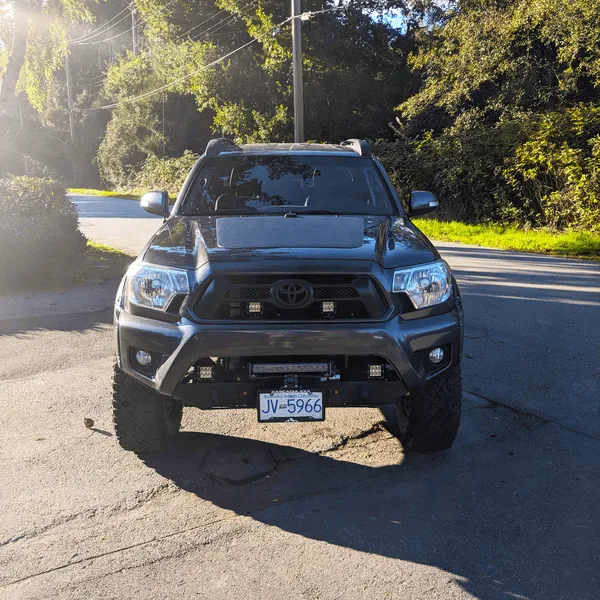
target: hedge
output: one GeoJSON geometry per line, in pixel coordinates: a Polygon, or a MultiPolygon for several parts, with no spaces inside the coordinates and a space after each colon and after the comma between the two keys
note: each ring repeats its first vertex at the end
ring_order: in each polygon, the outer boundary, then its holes
{"type": "Polygon", "coordinates": [[[79,263],[86,246],[86,239],[79,230],[77,212],[66,196],[64,187],[49,179],[9,176],[0,180],[0,290],[44,287],[47,283],[65,280],[73,267],[79,263]]]}
{"type": "Polygon", "coordinates": [[[410,189],[428,189],[440,195],[441,203],[437,218],[474,224],[491,222],[527,227],[600,232],[600,106],[581,103],[573,107],[537,114],[524,114],[514,119],[491,125],[468,116],[458,119],[454,125],[438,133],[425,132],[417,138],[403,138],[393,142],[380,141],[374,149],[396,185],[406,195],[410,189]]]}

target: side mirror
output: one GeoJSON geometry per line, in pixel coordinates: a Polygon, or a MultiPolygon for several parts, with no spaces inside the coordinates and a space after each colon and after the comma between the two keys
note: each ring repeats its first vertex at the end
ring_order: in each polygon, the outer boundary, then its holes
{"type": "Polygon", "coordinates": [[[144,194],[141,199],[140,202],[141,207],[149,213],[161,216],[165,219],[168,217],[169,211],[169,196],[167,191],[151,191],[144,194]]]}
{"type": "Polygon", "coordinates": [[[409,203],[409,217],[424,215],[435,211],[439,205],[437,198],[433,193],[426,191],[412,191],[409,203]]]}

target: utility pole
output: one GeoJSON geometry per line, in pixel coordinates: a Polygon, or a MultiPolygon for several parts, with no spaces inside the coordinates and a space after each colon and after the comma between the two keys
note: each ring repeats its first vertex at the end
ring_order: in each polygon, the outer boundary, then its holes
{"type": "Polygon", "coordinates": [[[292,39],[293,61],[293,83],[294,105],[294,142],[299,143],[304,142],[304,113],[303,90],[303,71],[302,56],[301,33],[301,0],[291,0],[292,6],[292,39]]]}
{"type": "Polygon", "coordinates": [[[67,96],[69,119],[70,135],[73,146],[75,143],[74,120],[73,115],[72,88],[70,65],[70,57],[68,51],[65,57],[66,84],[67,90],[67,96]]]}
{"type": "Polygon", "coordinates": [[[132,50],[134,55],[138,54],[137,53],[137,47],[136,24],[136,15],[135,6],[133,2],[131,2],[130,9],[131,9],[132,29],[132,50]]]}

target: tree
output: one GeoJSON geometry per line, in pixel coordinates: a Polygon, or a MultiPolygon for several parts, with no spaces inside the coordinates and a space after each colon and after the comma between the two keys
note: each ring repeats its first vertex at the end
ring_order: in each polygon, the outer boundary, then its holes
{"type": "Polygon", "coordinates": [[[401,114],[418,127],[421,119],[429,122],[433,115],[447,119],[435,121],[444,127],[463,110],[481,109],[487,118],[493,119],[529,110],[537,111],[570,105],[583,99],[598,100],[600,77],[600,0],[463,0],[447,23],[432,30],[412,58],[412,66],[423,74],[424,84],[421,90],[400,107],[401,114]]]}
{"type": "MultiPolygon", "coordinates": [[[[5,68],[0,83],[0,106],[9,111],[14,103],[20,76],[28,58],[28,46],[34,45],[46,36],[45,43],[50,46],[50,40],[56,42],[44,58],[51,61],[61,60],[68,51],[64,28],[69,23],[91,19],[91,14],[82,0],[13,0],[9,2],[3,0],[3,8],[11,7],[14,15],[12,38],[5,68]]],[[[30,85],[35,85],[35,77],[43,77],[46,66],[43,61],[30,60],[30,85]]]]}
{"type": "Polygon", "coordinates": [[[600,140],[597,117],[600,106],[600,0],[461,0],[452,7],[446,20],[426,31],[410,61],[424,79],[420,90],[397,108],[404,123],[404,139],[386,150],[397,167],[395,175],[403,186],[431,184],[444,199],[445,217],[473,221],[497,220],[537,226],[600,228],[600,179],[598,175],[600,140]]]}
{"type": "MultiPolygon", "coordinates": [[[[163,11],[155,1],[146,0],[137,4],[144,27],[140,55],[125,54],[108,70],[103,98],[97,104],[116,104],[98,155],[100,169],[110,183],[119,184],[138,171],[145,157],[160,155],[164,146],[167,157],[181,155],[185,149],[201,151],[211,133],[232,136],[241,141],[282,141],[291,139],[293,106],[289,4],[274,0],[220,0],[215,7],[203,3],[191,14],[186,0],[171,3],[163,11]],[[182,121],[201,135],[182,148],[182,121]],[[175,124],[167,118],[175,102],[186,107],[175,124]],[[161,133],[163,93],[165,96],[166,138],[161,133]],[[218,59],[233,52],[227,60],[213,64],[218,59]]],[[[407,10],[404,2],[375,3],[356,1],[340,10],[322,13],[323,9],[336,9],[336,3],[322,0],[304,0],[303,11],[317,13],[303,24],[307,136],[323,141],[337,141],[352,136],[374,136],[385,132],[395,105],[409,96],[416,79],[407,73],[406,61],[413,39],[385,22],[378,22],[368,11],[387,5],[407,10]]]]}
{"type": "Polygon", "coordinates": [[[27,43],[28,15],[26,0],[15,0],[14,5],[14,14],[13,37],[4,72],[0,81],[0,108],[12,105],[14,101],[19,74],[25,58],[27,43]]]}

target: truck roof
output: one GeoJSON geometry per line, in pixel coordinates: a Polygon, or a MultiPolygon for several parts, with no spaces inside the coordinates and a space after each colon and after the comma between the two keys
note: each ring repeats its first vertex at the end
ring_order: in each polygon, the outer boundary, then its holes
{"type": "Polygon", "coordinates": [[[278,143],[244,144],[238,145],[227,139],[220,138],[209,142],[206,151],[207,156],[242,154],[269,155],[284,155],[295,154],[318,155],[342,155],[360,157],[367,157],[371,155],[370,148],[366,142],[361,140],[348,140],[340,144],[310,143],[278,143]]]}
{"type": "MultiPolygon", "coordinates": [[[[246,144],[242,145],[237,148],[238,153],[251,154],[277,154],[302,153],[321,154],[325,153],[330,154],[343,154],[356,155],[351,147],[331,144],[303,143],[264,143],[262,144],[246,144]]],[[[230,152],[236,152],[236,150],[232,149],[230,152]]]]}

